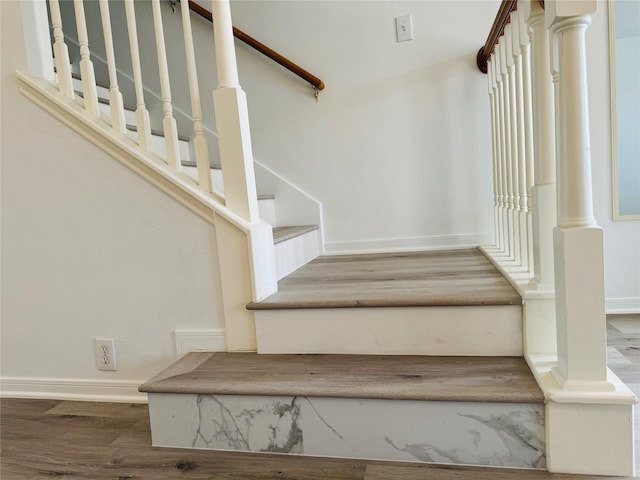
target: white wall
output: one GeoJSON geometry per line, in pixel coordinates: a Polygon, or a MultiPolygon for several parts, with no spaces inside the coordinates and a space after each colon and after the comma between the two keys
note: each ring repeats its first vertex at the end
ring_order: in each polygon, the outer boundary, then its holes
{"type": "Polygon", "coordinates": [[[322,202],[325,216],[325,233],[327,252],[451,245],[492,240],[492,201],[489,112],[486,78],[475,66],[475,57],[498,8],[498,1],[436,1],[418,2],[244,1],[231,4],[235,25],[319,76],[327,85],[316,104],[309,85],[236,41],[241,82],[248,95],[254,153],[261,161],[322,202]],[[402,43],[395,42],[395,16],[412,13],[415,40],[402,43]]]}
{"type": "Polygon", "coordinates": [[[34,391],[69,397],[79,392],[121,396],[127,400],[138,385],[175,359],[174,328],[212,329],[224,327],[213,227],[127,169],[21,95],[13,71],[27,69],[18,1],[2,1],[1,125],[2,195],[2,319],[1,368],[3,392],[34,391]],[[95,368],[93,338],[98,336],[115,338],[119,371],[102,373],[95,368]]]}
{"type": "Polygon", "coordinates": [[[605,236],[605,285],[607,301],[607,311],[640,311],[640,221],[613,221],[611,151],[611,130],[609,64],[608,13],[607,2],[599,1],[597,14],[587,32],[588,66],[588,82],[589,90],[591,147],[595,213],[598,224],[604,228],[605,236]]]}

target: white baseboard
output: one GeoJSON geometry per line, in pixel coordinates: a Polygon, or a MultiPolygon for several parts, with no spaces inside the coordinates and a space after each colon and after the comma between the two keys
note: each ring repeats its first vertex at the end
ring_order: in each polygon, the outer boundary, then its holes
{"type": "Polygon", "coordinates": [[[490,242],[493,238],[492,234],[476,233],[471,234],[449,235],[438,235],[418,237],[378,239],[355,241],[331,242],[325,242],[325,254],[330,255],[340,255],[364,253],[395,252],[403,252],[453,248],[470,248],[490,242]]]}
{"type": "Polygon", "coordinates": [[[621,314],[640,313],[640,297],[616,297],[612,298],[606,298],[605,304],[606,314],[621,314]]]}
{"type": "Polygon", "coordinates": [[[146,394],[138,392],[138,388],[145,380],[127,380],[117,381],[94,379],[31,378],[26,377],[1,377],[0,382],[0,398],[21,398],[105,402],[128,403],[148,403],[146,394]]]}
{"type": "Polygon", "coordinates": [[[175,337],[176,351],[178,357],[191,352],[215,352],[226,351],[226,333],[225,329],[176,329],[174,332],[175,337]]]}

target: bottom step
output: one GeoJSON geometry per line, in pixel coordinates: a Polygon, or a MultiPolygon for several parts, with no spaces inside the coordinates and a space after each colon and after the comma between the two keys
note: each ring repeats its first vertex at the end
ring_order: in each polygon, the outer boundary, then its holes
{"type": "Polygon", "coordinates": [[[221,353],[194,353],[186,356],[139,389],[148,393],[153,444],[157,446],[284,453],[353,458],[527,468],[545,468],[544,437],[544,398],[522,358],[326,355],[269,355],[221,353]]]}

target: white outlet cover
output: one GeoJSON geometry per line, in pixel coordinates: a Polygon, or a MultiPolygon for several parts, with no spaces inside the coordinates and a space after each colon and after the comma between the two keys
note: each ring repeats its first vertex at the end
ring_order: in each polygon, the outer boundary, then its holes
{"type": "Polygon", "coordinates": [[[114,339],[96,337],[94,340],[96,366],[98,370],[111,371],[117,371],[115,345],[114,339]]]}
{"type": "Polygon", "coordinates": [[[407,15],[396,17],[396,28],[397,42],[402,42],[406,41],[413,40],[412,14],[408,14],[407,15]]]}

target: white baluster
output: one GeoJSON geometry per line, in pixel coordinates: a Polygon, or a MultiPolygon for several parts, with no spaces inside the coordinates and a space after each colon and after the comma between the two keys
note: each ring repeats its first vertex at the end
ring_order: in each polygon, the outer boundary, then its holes
{"type": "Polygon", "coordinates": [[[111,23],[109,9],[108,0],[99,0],[101,14],[105,46],[110,83],[109,94],[110,109],[112,126],[115,130],[122,134],[126,134],[126,125],[123,101],[123,98],[118,86],[117,74],[111,28],[111,23]]]}
{"type": "Polygon", "coordinates": [[[508,93],[506,81],[505,44],[504,36],[500,38],[497,46],[499,57],[498,67],[499,103],[501,131],[501,150],[502,206],[503,251],[503,253],[508,257],[510,253],[510,240],[509,229],[510,225],[509,218],[509,202],[508,171],[507,167],[510,153],[510,136],[508,128],[508,115],[509,111],[508,104],[508,93]]]}
{"type": "Polygon", "coordinates": [[[513,24],[506,25],[504,34],[505,38],[507,69],[507,76],[509,87],[510,128],[511,140],[510,145],[511,149],[510,162],[510,179],[512,198],[510,207],[512,248],[510,258],[510,265],[516,266],[520,265],[519,237],[520,231],[519,225],[520,201],[518,178],[519,165],[518,152],[518,135],[517,120],[518,110],[516,84],[516,77],[514,57],[513,32],[513,24]]]}
{"type": "Polygon", "coordinates": [[[85,109],[93,115],[99,116],[100,114],[94,68],[90,56],[86,23],[84,9],[83,0],[74,0],[74,8],[76,19],[80,49],[80,67],[85,109]]]}
{"type": "Polygon", "coordinates": [[[499,207],[498,190],[498,175],[497,171],[498,167],[498,141],[496,140],[497,134],[497,126],[493,81],[493,71],[494,55],[492,53],[487,63],[487,78],[489,99],[490,101],[491,127],[492,143],[492,170],[494,201],[494,235],[496,248],[499,248],[499,228],[498,211],[499,207]]]}
{"type": "Polygon", "coordinates": [[[61,93],[69,98],[74,98],[74,94],[69,55],[67,46],[64,41],[64,34],[62,28],[62,23],[60,9],[58,0],[49,0],[54,39],[53,51],[58,81],[58,87],[61,93]]]}
{"type": "Polygon", "coordinates": [[[527,261],[528,251],[528,242],[527,195],[526,164],[525,131],[525,119],[523,67],[520,34],[519,12],[515,11],[511,13],[512,52],[514,63],[515,91],[515,106],[514,110],[515,116],[514,122],[516,129],[516,159],[517,169],[514,180],[517,184],[516,204],[517,208],[516,215],[518,215],[516,238],[517,259],[521,271],[528,276],[528,265],[527,261]]]}
{"type": "Polygon", "coordinates": [[[596,0],[577,2],[562,0],[545,2],[546,22],[554,37],[553,61],[557,68],[558,83],[556,116],[557,162],[558,227],[554,230],[556,297],[556,314],[558,334],[558,364],[551,372],[562,387],[569,390],[611,390],[615,388],[607,380],[604,286],[603,231],[597,225],[593,214],[587,83],[586,31],[597,8],[596,0]]]}
{"type": "Polygon", "coordinates": [[[552,291],[554,287],[553,229],[556,223],[555,147],[554,84],[551,69],[549,35],[544,22],[545,18],[544,9],[535,0],[525,4],[529,12],[527,23],[531,29],[532,97],[534,148],[534,186],[532,190],[532,209],[534,277],[530,283],[530,287],[537,290],[552,291]]]}
{"type": "Polygon", "coordinates": [[[503,212],[504,203],[503,190],[502,168],[503,162],[503,142],[502,121],[499,86],[501,82],[500,69],[500,56],[497,52],[498,46],[496,45],[492,54],[491,71],[492,69],[492,87],[495,113],[496,117],[495,121],[496,135],[496,178],[498,198],[497,218],[498,238],[498,249],[500,252],[504,251],[504,239],[503,212]]]}
{"type": "Polygon", "coordinates": [[[179,145],[176,121],[173,116],[173,112],[170,85],[163,26],[162,21],[161,8],[159,0],[152,0],[152,5],[159,70],[162,100],[163,106],[163,127],[165,142],[167,164],[174,170],[179,171],[181,167],[179,152],[179,145]]]}
{"type": "Polygon", "coordinates": [[[181,10],[185,43],[185,49],[193,118],[194,122],[194,147],[199,185],[200,189],[207,193],[212,193],[211,176],[211,172],[207,140],[204,134],[202,114],[195,56],[188,0],[181,0],[181,10]]]}
{"type": "Polygon", "coordinates": [[[137,31],[134,2],[133,0],[125,0],[125,6],[129,40],[136,97],[136,122],[138,142],[139,146],[145,150],[150,150],[151,146],[151,133],[149,113],[145,106],[144,93],[140,63],[137,31]]]}
{"type": "Polygon", "coordinates": [[[524,114],[524,141],[526,180],[524,190],[526,197],[523,208],[525,212],[525,220],[527,228],[526,247],[526,252],[522,253],[526,256],[526,263],[528,272],[532,275],[534,271],[533,262],[533,245],[532,218],[531,207],[532,203],[531,196],[534,183],[534,167],[532,101],[531,72],[531,52],[529,30],[526,20],[526,13],[520,10],[518,16],[520,39],[520,47],[522,54],[522,68],[523,90],[524,114]]]}
{"type": "Polygon", "coordinates": [[[219,85],[214,92],[215,115],[218,129],[218,139],[227,207],[251,223],[259,221],[252,149],[246,96],[239,85],[231,20],[230,6],[228,0],[212,0],[213,17],[215,21],[214,34],[219,85]]]}
{"type": "Polygon", "coordinates": [[[512,59],[511,50],[509,47],[511,36],[509,26],[505,28],[503,55],[504,61],[502,69],[502,73],[504,89],[505,148],[506,158],[505,166],[506,172],[507,206],[507,224],[508,246],[507,254],[510,260],[514,259],[515,242],[514,233],[514,197],[513,168],[515,164],[514,143],[515,136],[513,130],[513,107],[514,97],[512,81],[512,59]]]}

